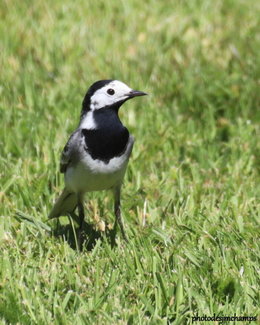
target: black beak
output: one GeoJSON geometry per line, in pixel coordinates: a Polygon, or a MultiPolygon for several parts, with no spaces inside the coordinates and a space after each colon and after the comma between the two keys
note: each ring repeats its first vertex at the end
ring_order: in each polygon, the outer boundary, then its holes
{"type": "Polygon", "coordinates": [[[127,94],[128,98],[133,98],[139,96],[144,96],[149,94],[146,93],[141,91],[133,90],[131,91],[127,94]]]}

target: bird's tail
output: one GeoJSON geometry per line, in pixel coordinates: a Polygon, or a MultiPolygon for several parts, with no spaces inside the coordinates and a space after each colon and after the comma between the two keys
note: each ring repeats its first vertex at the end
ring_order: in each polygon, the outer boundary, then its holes
{"type": "Polygon", "coordinates": [[[64,216],[74,211],[77,205],[77,195],[74,193],[69,191],[65,188],[55,203],[48,217],[49,219],[56,218],[60,216],[64,216]]]}

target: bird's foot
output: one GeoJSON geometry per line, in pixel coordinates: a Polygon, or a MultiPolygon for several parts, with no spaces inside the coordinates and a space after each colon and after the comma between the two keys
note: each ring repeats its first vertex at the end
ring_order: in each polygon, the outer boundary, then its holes
{"type": "Polygon", "coordinates": [[[85,242],[85,234],[83,230],[83,229],[80,228],[78,231],[77,242],[79,251],[82,251],[84,240],[85,242]]]}

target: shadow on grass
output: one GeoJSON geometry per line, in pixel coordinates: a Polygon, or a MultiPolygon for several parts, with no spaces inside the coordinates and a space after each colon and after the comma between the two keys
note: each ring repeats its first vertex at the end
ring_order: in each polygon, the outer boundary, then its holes
{"type": "MultiPolygon", "coordinates": [[[[80,246],[78,243],[78,239],[79,233],[78,228],[76,228],[72,220],[69,217],[70,224],[65,225],[61,225],[58,219],[56,225],[52,231],[52,235],[58,238],[61,237],[68,243],[71,248],[77,250],[77,249],[82,250],[86,249],[87,251],[91,251],[95,246],[99,239],[102,241],[107,240],[110,244],[113,248],[116,244],[116,227],[110,230],[108,228],[105,232],[96,230],[93,224],[88,223],[84,221],[83,228],[82,233],[81,231],[80,238],[82,243],[80,246]]],[[[75,220],[75,216],[73,216],[73,220],[75,220]]]]}
{"type": "Polygon", "coordinates": [[[74,224],[78,222],[78,218],[76,214],[72,214],[68,219],[70,224],[65,225],[61,225],[59,220],[57,217],[56,225],[55,227],[55,222],[52,222],[52,226],[48,223],[53,220],[48,219],[43,222],[36,219],[18,210],[14,216],[17,221],[21,222],[25,222],[28,226],[33,227],[37,229],[43,233],[47,233],[53,236],[58,238],[62,237],[63,239],[67,241],[71,248],[76,250],[80,249],[81,250],[85,249],[91,251],[95,246],[98,240],[104,241],[105,240],[109,242],[112,248],[116,245],[116,240],[117,226],[109,230],[107,226],[105,232],[95,230],[94,225],[84,221],[83,225],[83,229],[80,235],[81,247],[79,247],[78,242],[78,228],[76,228],[74,224]]]}

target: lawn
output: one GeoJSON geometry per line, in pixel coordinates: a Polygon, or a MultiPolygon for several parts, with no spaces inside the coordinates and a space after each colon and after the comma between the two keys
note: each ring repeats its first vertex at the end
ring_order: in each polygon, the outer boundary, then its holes
{"type": "MultiPolygon", "coordinates": [[[[260,303],[259,294],[260,260],[260,168],[259,23],[260,7],[255,0],[114,1],[24,0],[2,0],[0,4],[0,115],[1,119],[0,138],[0,324],[192,324],[217,324],[217,322],[194,322],[194,316],[258,316],[260,303]],[[89,236],[89,241],[82,251],[76,250],[74,236],[78,224],[66,217],[60,218],[60,222],[47,221],[48,213],[64,185],[63,176],[59,172],[59,157],[69,135],[77,127],[83,97],[88,87],[98,79],[119,79],[133,88],[148,92],[149,96],[127,102],[120,110],[120,118],[136,139],[135,145],[125,179],[122,196],[122,207],[129,243],[125,244],[119,231],[116,245],[111,245],[109,232],[103,233],[99,231],[103,220],[108,227],[114,222],[112,198],[108,192],[87,194],[85,206],[87,218],[93,229],[89,236]]],[[[234,324],[250,324],[238,321],[234,324]]]]}

